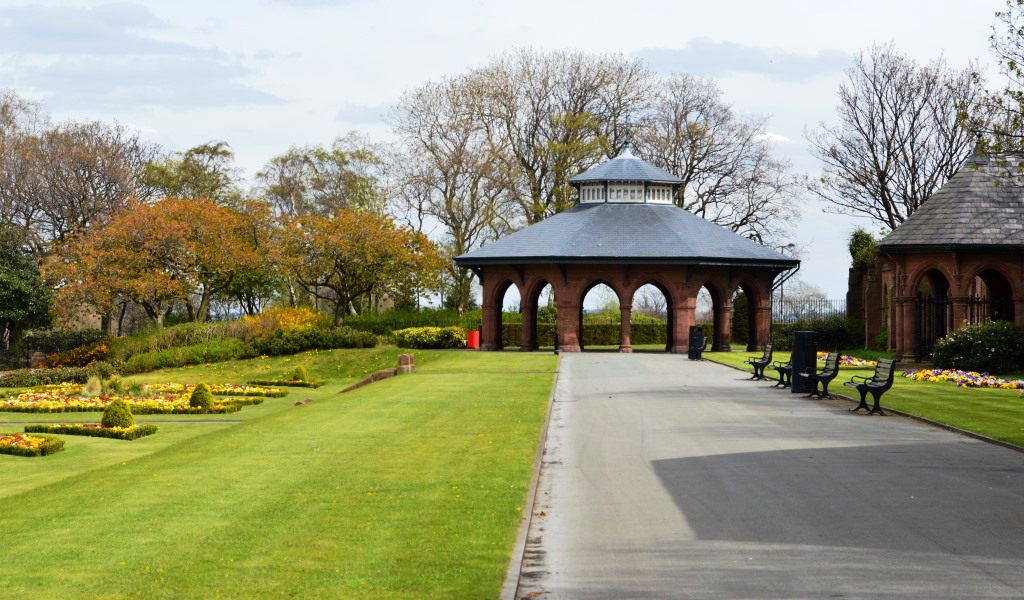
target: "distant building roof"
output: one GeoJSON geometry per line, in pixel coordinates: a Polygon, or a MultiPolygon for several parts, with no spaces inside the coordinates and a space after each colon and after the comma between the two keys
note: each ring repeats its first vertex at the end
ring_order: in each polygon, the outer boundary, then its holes
{"type": "Polygon", "coordinates": [[[592,168],[585,172],[570,179],[569,183],[576,186],[587,183],[610,182],[645,182],[678,185],[683,183],[682,179],[633,155],[627,146],[620,155],[592,168]]]}
{"type": "Polygon", "coordinates": [[[1014,152],[991,155],[974,155],[936,192],[897,228],[879,242],[879,252],[892,253],[947,250],[1024,251],[1024,154],[1014,152]]]}
{"type": "Polygon", "coordinates": [[[465,267],[492,264],[583,263],[653,263],[764,266],[788,269],[799,265],[799,260],[779,253],[672,204],[644,204],[594,203],[581,204],[538,223],[455,258],[458,264],[465,267]]]}

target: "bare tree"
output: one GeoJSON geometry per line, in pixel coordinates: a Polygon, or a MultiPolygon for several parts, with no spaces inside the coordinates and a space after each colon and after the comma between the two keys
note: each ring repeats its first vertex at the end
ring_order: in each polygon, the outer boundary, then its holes
{"type": "Polygon", "coordinates": [[[982,83],[972,69],[951,69],[941,57],[924,66],[899,53],[890,45],[872,47],[867,53],[860,53],[839,90],[838,123],[831,125],[821,123],[817,129],[805,132],[813,154],[823,162],[823,175],[810,185],[810,190],[831,204],[836,212],[868,217],[893,230],[923,204],[959,167],[972,150],[975,131],[983,127],[985,116],[975,111],[984,93],[982,83]]]}
{"type": "Polygon", "coordinates": [[[723,99],[721,91],[713,81],[681,74],[659,83],[653,106],[645,114],[637,130],[635,145],[640,157],[684,179],[675,200],[677,205],[743,235],[762,242],[772,239],[780,221],[798,216],[797,202],[800,187],[787,162],[774,157],[774,147],[766,132],[767,117],[740,118],[723,99]]]}
{"type": "Polygon", "coordinates": [[[532,224],[570,207],[573,197],[568,179],[599,162],[604,155],[615,155],[622,146],[625,127],[645,105],[653,81],[649,70],[639,61],[616,56],[596,56],[577,51],[540,52],[529,50],[520,50],[499,58],[470,76],[482,86],[484,97],[484,123],[490,144],[498,159],[496,173],[502,177],[504,187],[511,193],[527,223],[532,224]]]}
{"type": "MultiPolygon", "coordinates": [[[[404,95],[388,117],[400,140],[391,162],[395,184],[395,207],[404,220],[420,231],[429,219],[444,227],[443,247],[450,256],[457,256],[509,231],[513,212],[508,193],[494,177],[497,160],[482,125],[484,95],[477,79],[465,76],[425,85],[404,95]]],[[[448,282],[447,303],[461,311],[469,307],[472,301],[472,272],[450,262],[444,276],[448,282]]]]}
{"type": "Polygon", "coordinates": [[[305,214],[335,215],[338,210],[356,208],[377,212],[383,208],[383,192],[380,186],[381,149],[371,144],[369,140],[354,131],[345,136],[337,138],[329,148],[317,146],[293,147],[283,154],[272,158],[256,176],[257,184],[256,194],[264,197],[272,203],[280,214],[296,215],[305,214]]]}
{"type": "Polygon", "coordinates": [[[991,47],[999,61],[1002,73],[1006,78],[1006,86],[1001,90],[991,93],[982,103],[984,108],[991,111],[992,117],[987,130],[990,134],[982,143],[996,150],[1021,150],[1024,146],[1024,0],[1006,0],[1006,9],[996,13],[997,24],[992,27],[992,34],[989,39],[991,47]]]}

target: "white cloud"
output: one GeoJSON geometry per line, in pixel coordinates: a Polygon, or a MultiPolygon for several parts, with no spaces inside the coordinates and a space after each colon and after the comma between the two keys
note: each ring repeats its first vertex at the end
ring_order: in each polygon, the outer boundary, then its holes
{"type": "Polygon", "coordinates": [[[354,124],[382,123],[386,114],[390,108],[390,104],[382,104],[370,105],[345,103],[337,113],[337,120],[343,122],[354,124]]]}
{"type": "Polygon", "coordinates": [[[852,64],[852,57],[848,53],[833,49],[822,49],[811,55],[798,54],[774,48],[747,45],[735,42],[717,42],[705,37],[692,38],[684,48],[651,48],[635,53],[655,70],[664,74],[683,73],[714,77],[732,73],[754,73],[777,79],[791,81],[805,81],[821,75],[844,71],[852,64]]]}

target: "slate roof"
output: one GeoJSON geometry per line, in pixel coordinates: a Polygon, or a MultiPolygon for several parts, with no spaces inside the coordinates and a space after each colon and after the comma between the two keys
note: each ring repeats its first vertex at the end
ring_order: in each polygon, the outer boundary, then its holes
{"type": "Polygon", "coordinates": [[[885,253],[915,252],[941,250],[1024,251],[1024,153],[1006,153],[989,156],[975,155],[902,224],[879,242],[879,251],[885,253]]]}
{"type": "Polygon", "coordinates": [[[620,155],[590,169],[585,172],[570,179],[569,183],[576,186],[584,183],[605,182],[645,182],[681,185],[683,181],[678,177],[639,158],[635,157],[627,147],[620,155]]]}
{"type": "Polygon", "coordinates": [[[455,258],[459,265],[465,267],[493,264],[585,263],[638,264],[685,264],[763,266],[787,269],[797,266],[800,261],[772,250],[672,204],[616,203],[584,203],[455,258]]]}

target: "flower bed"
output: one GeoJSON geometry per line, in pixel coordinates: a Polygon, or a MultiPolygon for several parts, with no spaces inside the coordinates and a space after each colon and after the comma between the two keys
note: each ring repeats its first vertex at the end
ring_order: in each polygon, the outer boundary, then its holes
{"type": "MultiPolygon", "coordinates": [[[[839,363],[841,366],[864,367],[873,367],[877,366],[877,361],[862,359],[856,357],[844,355],[840,355],[839,359],[839,363]]],[[[818,352],[817,357],[819,361],[824,361],[828,354],[827,352],[818,352]]]]}
{"type": "Polygon", "coordinates": [[[902,377],[920,381],[937,382],[954,382],[959,387],[994,388],[1024,390],[1024,380],[1010,380],[996,377],[986,373],[980,373],[973,371],[966,371],[947,369],[931,369],[929,370],[911,370],[903,372],[902,377]]]}
{"type": "Polygon", "coordinates": [[[246,383],[259,386],[278,386],[293,387],[316,388],[321,387],[326,382],[322,381],[310,381],[288,380],[252,380],[246,383]]]}
{"type": "Polygon", "coordinates": [[[125,440],[133,440],[156,433],[158,427],[152,424],[138,425],[130,427],[105,427],[100,424],[56,424],[52,425],[29,425],[24,427],[25,433],[46,433],[76,435],[109,438],[125,440]]]}
{"type": "MultiPolygon", "coordinates": [[[[209,384],[212,395],[268,397],[282,397],[287,395],[288,391],[283,389],[272,387],[262,387],[251,385],[223,384],[209,384]]],[[[143,392],[163,394],[189,394],[195,388],[195,384],[188,384],[168,383],[166,384],[147,384],[142,387],[143,392]]]]}
{"type": "Polygon", "coordinates": [[[64,446],[64,440],[51,436],[42,436],[22,434],[6,434],[0,433],[0,454],[6,454],[29,457],[50,455],[62,450],[64,446]]]}
{"type": "Polygon", "coordinates": [[[120,398],[130,405],[133,414],[216,414],[237,412],[245,405],[260,404],[264,399],[259,397],[227,398],[207,409],[189,406],[188,396],[184,394],[172,394],[150,397],[122,396],[102,396],[92,397],[66,394],[60,391],[29,391],[12,398],[0,399],[0,412],[38,412],[45,413],[68,412],[101,412],[114,400],[120,398]]]}

